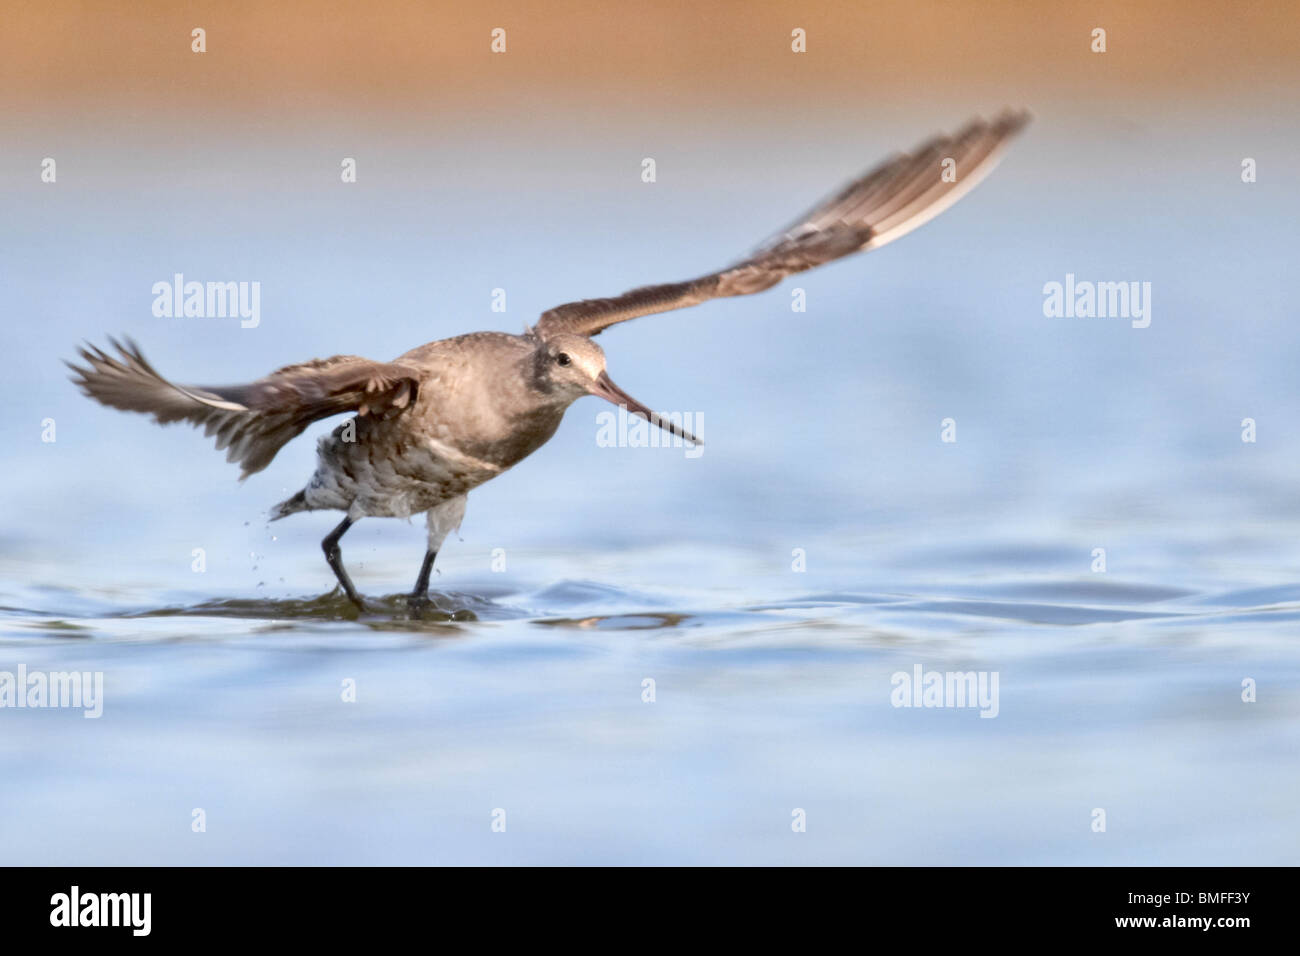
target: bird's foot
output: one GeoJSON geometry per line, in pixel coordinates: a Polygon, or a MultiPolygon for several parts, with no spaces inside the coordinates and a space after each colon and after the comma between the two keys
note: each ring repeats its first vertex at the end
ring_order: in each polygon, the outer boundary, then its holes
{"type": "Polygon", "coordinates": [[[331,597],[344,597],[347,601],[359,614],[363,614],[368,613],[369,609],[362,598],[354,591],[350,592],[337,587],[328,595],[331,597]]]}

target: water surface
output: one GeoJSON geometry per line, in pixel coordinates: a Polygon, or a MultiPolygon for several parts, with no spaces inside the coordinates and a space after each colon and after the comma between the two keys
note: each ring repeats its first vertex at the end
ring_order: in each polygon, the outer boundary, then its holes
{"type": "Polygon", "coordinates": [[[578,152],[561,136],[531,144],[545,172],[512,179],[517,154],[394,137],[380,152],[394,181],[352,192],[257,174],[258,148],[292,166],[289,145],[262,145],[175,179],[186,146],[127,161],[100,143],[58,193],[8,186],[12,228],[0,237],[6,306],[5,518],[0,533],[0,670],[103,672],[104,715],[88,721],[77,710],[0,710],[0,859],[8,863],[902,863],[1288,864],[1300,850],[1293,805],[1300,786],[1300,521],[1295,299],[1282,277],[1293,265],[1296,195],[1264,180],[1245,193],[1204,127],[1150,124],[1113,151],[1114,132],[1044,116],[999,173],[940,220],[892,247],[806,276],[767,295],[638,321],[601,336],[616,382],[657,408],[701,414],[705,451],[597,447],[596,399],[582,400],[542,452],[471,496],[465,525],[440,558],[433,607],[414,615],[400,597],[418,571],[423,527],[365,520],[343,540],[344,557],[374,610],[358,617],[335,592],[317,544],[336,519],[316,514],[267,525],[266,509],[306,481],[319,426],[242,485],[200,434],[99,409],[76,394],[58,364],[78,339],[126,331],[178,381],[240,381],[307,356],[351,352],[387,359],[423,341],[484,327],[514,330],[554,303],[690,274],[729,260],[835,181],[899,143],[879,130],[814,151],[773,130],[740,141],[718,133],[687,184],[668,176],[653,192],[617,178],[610,150],[578,152]],[[149,286],[179,271],[198,278],[262,281],[260,327],[153,318],[149,286]],[[1153,323],[1044,318],[1041,287],[1066,276],[1153,282],[1153,323]],[[998,673],[998,710],[892,707],[892,676],[922,670],[998,673]],[[807,289],[808,312],[791,313],[791,285],[807,289]],[[489,311],[495,287],[508,289],[508,313],[489,311]],[[1257,442],[1241,441],[1244,418],[1258,422],[1257,442]]]}

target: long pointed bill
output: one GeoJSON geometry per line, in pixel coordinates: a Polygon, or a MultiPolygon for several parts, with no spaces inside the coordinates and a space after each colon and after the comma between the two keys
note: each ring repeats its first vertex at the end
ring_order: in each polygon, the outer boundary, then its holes
{"type": "Polygon", "coordinates": [[[670,420],[662,418],[614,384],[606,372],[602,372],[590,389],[591,394],[605,399],[613,404],[626,407],[629,413],[637,415],[671,434],[680,438],[687,442],[698,446],[704,444],[700,440],[670,420]]]}

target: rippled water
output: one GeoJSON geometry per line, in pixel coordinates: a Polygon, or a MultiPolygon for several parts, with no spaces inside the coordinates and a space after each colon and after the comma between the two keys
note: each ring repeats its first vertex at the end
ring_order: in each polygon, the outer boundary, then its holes
{"type": "MultiPolygon", "coordinates": [[[[1276,279],[1292,266],[1296,196],[1262,182],[1250,193],[1213,171],[1204,135],[1150,127],[1131,149],[1185,165],[1150,169],[1045,116],[1000,173],[939,221],[887,250],[804,277],[809,312],[792,315],[788,289],[631,324],[602,336],[616,382],[657,408],[702,413],[705,453],[596,446],[596,400],[579,402],[546,449],[471,496],[465,527],[440,558],[433,606],[414,614],[399,595],[416,577],[424,529],[366,520],[343,539],[344,558],[373,609],[360,617],[335,593],[317,544],[336,519],[318,514],[266,525],[264,509],[300,486],[312,469],[310,437],[287,448],[267,472],[241,485],[201,435],[98,409],[74,393],[57,362],[81,338],[125,331],[179,381],[238,381],[306,356],[347,351],[388,358],[422,341],[483,327],[516,329],[542,308],[723,262],[891,141],[883,136],[780,160],[781,176],[808,188],[784,194],[744,143],[721,144],[703,167],[730,170],[730,193],[700,171],[697,186],[649,195],[599,179],[609,156],[567,154],[528,203],[481,186],[468,160],[399,193],[234,195],[221,205],[169,187],[165,163],[149,195],[16,192],[0,265],[13,314],[39,317],[6,340],[6,516],[0,536],[0,670],[103,672],[103,717],[88,721],[76,710],[0,709],[0,860],[17,863],[815,862],[820,863],[1295,863],[1300,846],[1293,805],[1300,786],[1300,514],[1296,304],[1276,279]],[[252,331],[151,318],[149,284],[176,273],[263,282],[263,325],[252,331]],[[1041,286],[1066,274],[1154,282],[1152,327],[1043,317],[1041,286]],[[893,707],[893,676],[922,671],[998,673],[997,718],[970,709],[893,707]],[[594,242],[588,226],[615,208],[639,230],[594,242]],[[488,289],[510,288],[508,315],[488,312],[488,289]],[[1258,442],[1241,442],[1243,418],[1259,422],[1258,442]],[[1207,260],[1204,223],[1213,221],[1218,242],[1207,260]],[[39,440],[45,418],[57,422],[57,441],[39,440]],[[1079,162],[1063,195],[1060,162],[1079,162]],[[950,416],[959,441],[939,441],[950,416]]],[[[489,153],[483,181],[508,182],[508,156],[489,153]]]]}
{"type": "Polygon", "coordinates": [[[603,575],[535,580],[487,573],[434,595],[434,606],[412,613],[402,595],[371,599],[372,611],[359,616],[339,594],[280,599],[43,586],[8,591],[0,631],[6,660],[45,670],[104,671],[104,716],[91,722],[75,711],[9,710],[0,755],[22,783],[2,792],[6,859],[27,862],[610,862],[1173,863],[1294,861],[1300,661],[1295,649],[1300,583],[1218,588],[1162,585],[1110,574],[1063,574],[1048,547],[1002,542],[979,553],[924,554],[921,568],[887,577],[829,568],[797,574],[759,567],[751,552],[694,552],[677,572],[654,574],[680,553],[592,552],[603,575]],[[999,673],[998,716],[983,720],[974,709],[894,708],[891,675],[923,669],[999,673]],[[190,833],[192,808],[206,810],[208,832],[190,833]],[[1258,681],[1258,702],[1241,702],[1242,679],[1258,681]],[[1106,809],[1107,833],[1090,832],[1093,808],[1106,809]],[[790,831],[793,809],[807,812],[807,833],[790,831]],[[747,566],[747,580],[724,583],[726,568],[747,566]],[[496,808],[506,810],[507,833],[490,831],[496,808]],[[343,681],[356,681],[356,702],[341,702],[343,681]],[[654,679],[655,702],[642,701],[644,679],[654,679]],[[673,583],[636,587],[630,581],[645,577],[673,583]]]}

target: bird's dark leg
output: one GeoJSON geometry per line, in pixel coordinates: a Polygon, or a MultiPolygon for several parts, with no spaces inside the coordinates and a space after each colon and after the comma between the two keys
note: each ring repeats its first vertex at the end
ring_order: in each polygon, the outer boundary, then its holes
{"type": "Polygon", "coordinates": [[[354,522],[350,517],[345,517],[341,523],[322,541],[322,547],[328,564],[335,574],[338,581],[347,596],[360,610],[365,611],[365,606],[355,589],[341,561],[341,552],[339,548],[339,541],[354,522]]]}
{"type": "Polygon", "coordinates": [[[412,602],[419,602],[427,600],[427,592],[431,573],[438,551],[430,549],[426,551],[415,587],[410,597],[412,602]]]}

